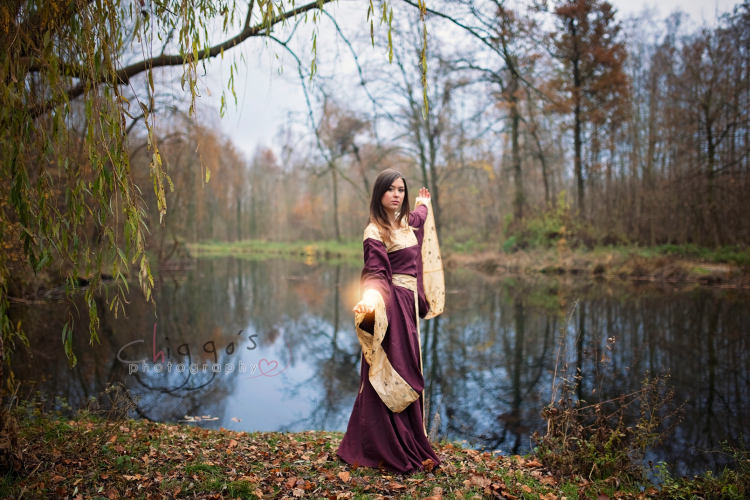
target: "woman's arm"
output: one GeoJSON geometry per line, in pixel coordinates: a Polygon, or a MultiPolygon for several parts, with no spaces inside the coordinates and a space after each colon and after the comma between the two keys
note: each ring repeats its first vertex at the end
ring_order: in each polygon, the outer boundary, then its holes
{"type": "Polygon", "coordinates": [[[419,190],[419,196],[417,197],[415,209],[409,213],[409,225],[417,229],[422,229],[428,214],[427,206],[419,199],[424,198],[430,199],[430,192],[424,187],[419,190]]]}
{"type": "Polygon", "coordinates": [[[363,291],[363,298],[352,310],[356,312],[369,313],[373,311],[379,294],[387,305],[390,297],[390,287],[392,276],[392,272],[385,245],[381,239],[377,229],[371,225],[365,231],[363,244],[364,256],[364,266],[361,276],[361,287],[363,291]]]}

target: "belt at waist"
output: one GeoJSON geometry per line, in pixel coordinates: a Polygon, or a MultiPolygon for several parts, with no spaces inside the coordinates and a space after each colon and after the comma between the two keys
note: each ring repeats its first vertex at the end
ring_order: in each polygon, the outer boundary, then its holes
{"type": "Polygon", "coordinates": [[[394,285],[403,287],[415,292],[417,291],[417,278],[414,276],[403,274],[393,274],[392,278],[392,282],[394,285]]]}

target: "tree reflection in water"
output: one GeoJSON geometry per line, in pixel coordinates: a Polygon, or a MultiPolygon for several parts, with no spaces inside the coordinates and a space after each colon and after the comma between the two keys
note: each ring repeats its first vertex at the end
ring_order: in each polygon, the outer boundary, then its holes
{"type": "MultiPolygon", "coordinates": [[[[674,435],[651,458],[677,464],[677,473],[689,473],[720,465],[721,455],[699,452],[719,449],[720,441],[737,439],[750,417],[750,360],[748,295],[734,291],[694,287],[680,291],[667,287],[601,282],[576,282],[560,278],[493,280],[472,272],[457,270],[445,274],[448,291],[445,314],[421,323],[427,399],[430,403],[429,428],[440,411],[440,435],[515,453],[528,449],[530,433],[546,428],[539,412],[549,401],[558,340],[561,334],[575,368],[580,369],[579,397],[592,403],[636,390],[646,372],[670,371],[678,402],[687,401],[685,418],[674,435]],[[579,302],[570,322],[565,322],[577,298],[579,302]],[[606,349],[610,337],[616,340],[613,351],[606,349]]],[[[62,396],[74,407],[81,406],[110,382],[121,380],[140,398],[139,414],[152,420],[175,421],[187,415],[215,415],[220,419],[200,424],[250,430],[345,429],[357,391],[361,351],[354,332],[351,309],[358,299],[360,266],[356,263],[306,263],[289,260],[220,259],[195,261],[195,268],[181,273],[161,272],[157,284],[155,311],[133,292],[125,320],[106,313],[101,317],[100,344],[88,345],[87,320],[81,317],[75,325],[74,348],[80,362],[70,370],[58,338],[69,304],[62,302],[13,307],[12,319],[23,323],[33,347],[31,353],[19,349],[13,359],[15,376],[22,381],[21,398],[39,390],[48,396],[62,396]],[[160,351],[174,363],[184,360],[202,363],[256,363],[263,358],[289,368],[278,376],[244,379],[249,374],[203,373],[128,374],[127,365],[116,360],[119,348],[134,340],[144,340],[122,355],[129,359],[151,358],[160,351]],[[241,424],[229,419],[246,411],[241,424]]],[[[98,311],[109,311],[104,297],[97,297],[98,311]]]]}

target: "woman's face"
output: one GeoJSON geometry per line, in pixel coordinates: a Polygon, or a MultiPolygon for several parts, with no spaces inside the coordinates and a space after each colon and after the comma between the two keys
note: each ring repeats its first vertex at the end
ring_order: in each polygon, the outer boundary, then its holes
{"type": "Polygon", "coordinates": [[[382,197],[381,202],[386,211],[391,212],[398,212],[402,205],[405,193],[405,185],[402,178],[396,178],[382,197]]]}

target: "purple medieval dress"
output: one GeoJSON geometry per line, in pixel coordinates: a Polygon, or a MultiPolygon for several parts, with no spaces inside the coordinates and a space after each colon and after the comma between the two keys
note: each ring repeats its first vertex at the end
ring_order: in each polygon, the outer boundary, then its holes
{"type": "MultiPolygon", "coordinates": [[[[382,466],[396,473],[411,473],[424,469],[423,462],[430,458],[437,467],[440,462],[427,438],[423,421],[423,393],[424,385],[414,291],[393,283],[393,274],[416,277],[419,314],[423,319],[430,309],[423,290],[421,249],[428,210],[425,205],[421,205],[409,214],[408,223],[418,243],[410,246],[396,245],[389,250],[380,239],[366,237],[363,242],[364,250],[364,268],[361,275],[362,291],[377,290],[384,299],[388,325],[381,345],[396,372],[420,395],[399,413],[392,412],[381,399],[368,378],[369,366],[363,354],[361,358],[360,390],[357,395],[345,435],[336,454],[349,464],[371,467],[382,466]]],[[[370,313],[359,327],[371,333],[373,320],[370,313]]]]}

